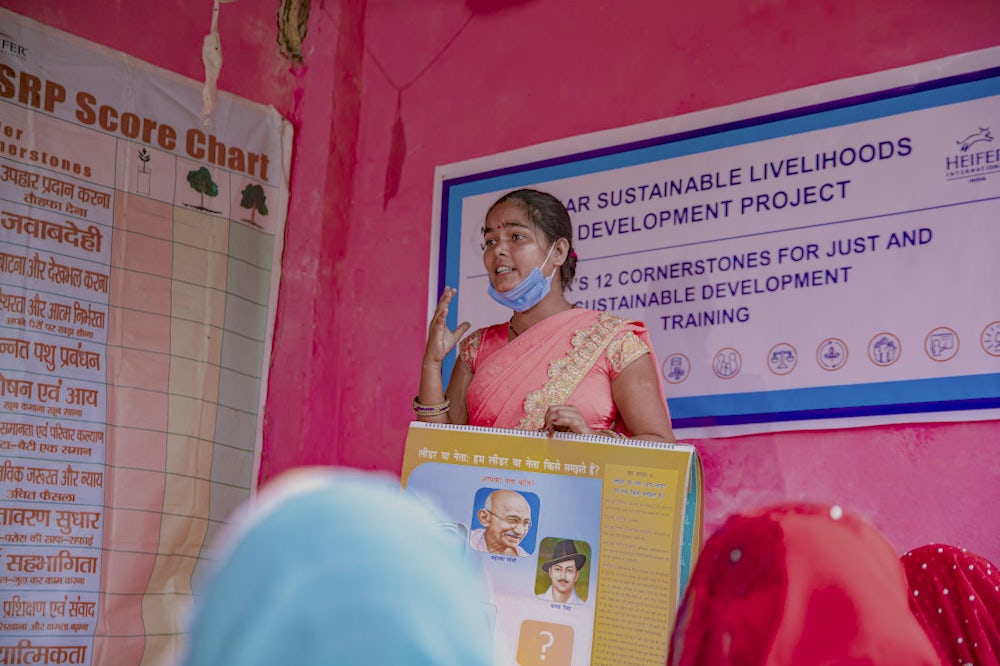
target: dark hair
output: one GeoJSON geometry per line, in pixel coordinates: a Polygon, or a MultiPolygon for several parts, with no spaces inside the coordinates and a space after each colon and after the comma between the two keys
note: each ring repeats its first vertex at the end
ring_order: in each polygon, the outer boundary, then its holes
{"type": "Polygon", "coordinates": [[[544,233],[550,245],[561,238],[565,238],[569,244],[566,260],[560,268],[561,282],[564,288],[570,285],[575,275],[577,257],[572,245],[573,232],[569,214],[562,202],[551,194],[532,189],[518,189],[505,194],[492,204],[487,212],[487,216],[499,205],[507,201],[515,201],[521,205],[538,228],[544,233]]]}

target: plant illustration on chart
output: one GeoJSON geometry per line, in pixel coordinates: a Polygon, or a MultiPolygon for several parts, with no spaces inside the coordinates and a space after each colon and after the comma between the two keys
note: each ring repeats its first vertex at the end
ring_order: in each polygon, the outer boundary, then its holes
{"type": "Polygon", "coordinates": [[[255,220],[255,216],[258,212],[263,216],[268,216],[268,210],[266,204],[266,195],[261,185],[257,184],[249,184],[241,191],[241,196],[240,207],[251,210],[251,216],[249,220],[245,219],[243,221],[249,222],[251,225],[260,227],[255,220]]]}
{"type": "Polygon", "coordinates": [[[136,191],[141,194],[150,194],[150,182],[152,170],[149,166],[151,155],[145,147],[144,147],[136,153],[140,162],[137,170],[136,191]]]}
{"type": "Polygon", "coordinates": [[[187,176],[187,180],[192,189],[201,195],[200,204],[196,206],[187,205],[199,210],[214,213],[220,213],[221,211],[212,210],[204,206],[204,200],[205,196],[216,197],[219,191],[218,186],[214,181],[209,170],[205,167],[200,167],[199,169],[188,172],[187,176]]]}

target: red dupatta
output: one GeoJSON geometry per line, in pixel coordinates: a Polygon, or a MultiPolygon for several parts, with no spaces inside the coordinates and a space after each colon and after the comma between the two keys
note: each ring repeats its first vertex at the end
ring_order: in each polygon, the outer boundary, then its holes
{"type": "Polygon", "coordinates": [[[685,593],[671,641],[668,666],[939,666],[941,662],[929,639],[908,608],[905,576],[893,546],[871,525],[832,506],[787,505],[731,517],[705,544],[685,593]]]}

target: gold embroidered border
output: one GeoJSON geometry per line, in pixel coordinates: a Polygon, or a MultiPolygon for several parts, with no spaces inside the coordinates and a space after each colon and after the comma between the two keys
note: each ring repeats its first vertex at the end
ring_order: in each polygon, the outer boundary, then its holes
{"type": "Polygon", "coordinates": [[[619,338],[615,339],[608,345],[607,356],[616,374],[620,373],[626,367],[643,355],[649,353],[649,349],[643,342],[638,335],[631,331],[629,331],[619,338]]]}
{"type": "Polygon", "coordinates": [[[520,420],[519,429],[536,430],[543,426],[545,413],[550,405],[564,404],[583,378],[596,362],[603,351],[611,343],[616,333],[628,322],[620,317],[606,312],[600,314],[597,321],[590,327],[576,331],[571,339],[572,348],[565,356],[551,360],[548,370],[549,380],[539,389],[528,394],[524,402],[524,417],[520,420]]]}
{"type": "Polygon", "coordinates": [[[470,370],[472,369],[474,360],[475,359],[482,340],[482,329],[478,329],[459,343],[459,350],[460,356],[470,370]]]}

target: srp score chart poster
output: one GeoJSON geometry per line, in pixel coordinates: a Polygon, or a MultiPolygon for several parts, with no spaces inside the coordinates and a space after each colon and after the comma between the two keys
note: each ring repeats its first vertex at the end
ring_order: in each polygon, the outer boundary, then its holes
{"type": "Polygon", "coordinates": [[[449,325],[469,320],[475,329],[510,317],[486,296],[487,278],[482,265],[482,228],[488,208],[502,193],[525,186],[548,191],[566,203],[574,225],[573,246],[580,260],[567,298],[576,305],[644,321],[651,333],[675,429],[682,439],[799,429],[836,428],[894,422],[995,419],[1000,417],[1000,300],[994,288],[1000,273],[1000,49],[990,49],[663,120],[554,142],[437,168],[430,313],[444,285],[459,288],[449,325]]]}
{"type": "Polygon", "coordinates": [[[0,9],[0,423],[0,663],[164,664],[176,657],[194,577],[214,530],[249,494],[255,475],[287,198],[291,128],[275,111],[220,92],[210,118],[200,118],[202,85],[0,9]]]}

